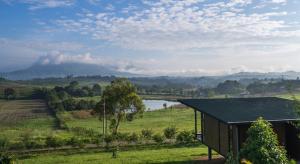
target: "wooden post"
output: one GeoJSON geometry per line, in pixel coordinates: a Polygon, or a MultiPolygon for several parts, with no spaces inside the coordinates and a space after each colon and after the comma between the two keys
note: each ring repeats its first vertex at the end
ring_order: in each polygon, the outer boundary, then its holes
{"type": "Polygon", "coordinates": [[[195,122],[194,120],[195,124],[195,137],[197,140],[197,135],[198,131],[197,126],[197,112],[195,108],[194,110],[194,116],[195,122]]]}
{"type": "Polygon", "coordinates": [[[212,160],[212,150],[209,146],[208,149],[208,160],[212,160]]]}
{"type": "Polygon", "coordinates": [[[106,127],[105,129],[106,125],[106,115],[105,111],[106,113],[105,108],[105,100],[104,98],[103,109],[103,134],[105,138],[106,134],[106,127]]]}

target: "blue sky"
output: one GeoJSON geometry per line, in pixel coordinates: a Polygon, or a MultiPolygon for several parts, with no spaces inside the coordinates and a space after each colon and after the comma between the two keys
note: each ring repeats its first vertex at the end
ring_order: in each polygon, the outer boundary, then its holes
{"type": "Polygon", "coordinates": [[[223,1],[209,0],[80,0],[0,0],[0,71],[10,71],[16,69],[25,68],[35,63],[46,64],[57,64],[67,62],[78,62],[98,64],[110,66],[122,71],[153,75],[212,75],[238,72],[243,71],[257,71],[262,72],[296,70],[300,72],[300,0],[227,0],[223,1]]]}

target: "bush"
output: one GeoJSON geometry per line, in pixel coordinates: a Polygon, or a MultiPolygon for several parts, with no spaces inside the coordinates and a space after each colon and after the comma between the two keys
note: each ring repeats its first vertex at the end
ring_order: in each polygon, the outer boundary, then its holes
{"type": "Polygon", "coordinates": [[[74,147],[78,147],[83,148],[85,145],[84,140],[80,138],[76,137],[73,136],[73,138],[72,136],[68,142],[68,144],[69,144],[74,147]]]}
{"type": "Polygon", "coordinates": [[[46,146],[56,148],[56,147],[60,147],[64,145],[65,143],[64,139],[58,136],[48,136],[46,139],[46,146]]]}
{"type": "Polygon", "coordinates": [[[40,148],[44,147],[44,143],[42,138],[38,137],[33,137],[31,132],[29,131],[24,133],[20,136],[21,138],[21,143],[23,146],[23,147],[27,149],[40,148]]]}
{"type": "Polygon", "coordinates": [[[175,138],[176,132],[176,128],[174,127],[166,127],[168,128],[164,129],[164,135],[167,139],[171,139],[175,138]]]}
{"type": "Polygon", "coordinates": [[[0,164],[11,164],[15,163],[15,160],[13,156],[6,153],[1,153],[0,151],[0,164]]]}
{"type": "Polygon", "coordinates": [[[155,134],[153,137],[153,139],[155,142],[160,144],[163,143],[164,139],[165,139],[163,135],[159,134],[155,134]]]}
{"type": "Polygon", "coordinates": [[[111,135],[106,135],[104,138],[105,143],[108,145],[112,143],[112,142],[116,140],[116,136],[114,135],[109,134],[111,135]]]}
{"type": "Polygon", "coordinates": [[[116,138],[118,141],[128,141],[129,135],[128,133],[117,133],[116,138]]]}
{"type": "Polygon", "coordinates": [[[151,139],[152,135],[153,135],[153,131],[150,129],[143,129],[141,132],[143,138],[147,139],[151,139]]]}
{"type": "Polygon", "coordinates": [[[248,137],[245,142],[241,150],[241,158],[247,159],[253,163],[273,163],[284,164],[288,163],[288,159],[287,158],[285,149],[280,146],[279,147],[279,142],[277,136],[274,132],[272,128],[270,123],[266,121],[262,118],[258,118],[256,122],[252,123],[251,127],[248,129],[247,133],[248,137]]]}
{"type": "Polygon", "coordinates": [[[9,145],[9,140],[7,138],[3,137],[1,137],[0,140],[0,152],[6,151],[8,149],[9,145]]]}
{"type": "Polygon", "coordinates": [[[183,131],[181,132],[177,135],[176,140],[178,143],[192,143],[194,140],[194,136],[193,132],[189,131],[183,131]]]}
{"type": "Polygon", "coordinates": [[[134,143],[138,142],[139,138],[138,134],[137,133],[133,133],[128,137],[130,138],[128,138],[130,142],[134,142],[134,143]]]}

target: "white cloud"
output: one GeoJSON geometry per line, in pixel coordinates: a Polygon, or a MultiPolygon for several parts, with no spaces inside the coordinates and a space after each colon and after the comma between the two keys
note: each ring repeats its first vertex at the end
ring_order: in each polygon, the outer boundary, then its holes
{"type": "MultiPolygon", "coordinates": [[[[290,13],[284,11],[278,12],[273,12],[255,13],[247,14],[243,12],[245,7],[254,3],[250,0],[232,0],[227,3],[223,2],[213,3],[208,3],[202,0],[191,0],[187,1],[171,0],[161,0],[157,2],[149,1],[142,1],[149,6],[144,10],[138,10],[130,13],[130,16],[118,16],[103,12],[95,14],[97,16],[92,17],[88,17],[89,21],[81,22],[85,18],[71,19],[60,19],[55,22],[67,31],[76,32],[90,36],[94,39],[104,40],[121,47],[130,49],[151,50],[184,50],[196,48],[216,47],[231,46],[237,43],[253,38],[259,40],[265,38],[300,36],[299,30],[285,30],[285,28],[293,28],[291,25],[282,20],[273,18],[279,16],[286,16],[290,13]],[[202,4],[206,7],[199,8],[202,4]]],[[[131,11],[125,9],[126,13],[131,11]]]]}
{"type": "Polygon", "coordinates": [[[46,8],[52,8],[63,7],[72,6],[75,2],[75,0],[4,0],[4,2],[8,4],[19,3],[28,4],[30,10],[34,10],[46,8]]]}

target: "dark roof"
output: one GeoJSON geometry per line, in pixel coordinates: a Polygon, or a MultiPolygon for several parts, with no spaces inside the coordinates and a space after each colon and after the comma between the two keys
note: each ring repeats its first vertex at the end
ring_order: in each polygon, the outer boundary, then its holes
{"type": "Polygon", "coordinates": [[[267,120],[272,122],[279,121],[291,121],[298,120],[297,114],[294,109],[294,103],[290,100],[272,97],[262,97],[260,98],[235,98],[213,99],[182,99],[178,101],[186,105],[206,114],[219,120],[226,123],[232,124],[254,122],[258,117],[262,117],[267,120]]]}

